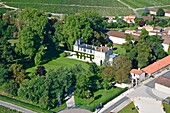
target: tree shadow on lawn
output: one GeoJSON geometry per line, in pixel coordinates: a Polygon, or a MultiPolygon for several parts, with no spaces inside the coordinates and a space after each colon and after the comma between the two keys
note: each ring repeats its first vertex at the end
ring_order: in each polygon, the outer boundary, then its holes
{"type": "Polygon", "coordinates": [[[95,101],[96,100],[100,99],[102,96],[100,93],[99,95],[95,96],[93,100],[89,103],[89,105],[95,101]]]}

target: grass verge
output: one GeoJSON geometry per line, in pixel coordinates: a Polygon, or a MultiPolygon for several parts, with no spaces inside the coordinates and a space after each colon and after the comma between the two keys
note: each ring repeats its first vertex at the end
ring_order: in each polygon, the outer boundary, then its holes
{"type": "Polygon", "coordinates": [[[170,113],[170,105],[163,103],[164,109],[166,113],[170,113]]]}
{"type": "Polygon", "coordinates": [[[107,103],[118,96],[119,95],[126,91],[127,89],[128,88],[122,89],[123,88],[119,88],[115,87],[117,88],[112,88],[108,90],[102,89],[95,92],[94,93],[94,97],[88,99],[84,99],[78,98],[79,97],[75,96],[75,101],[77,106],[81,108],[87,109],[91,111],[94,111],[96,106],[100,105],[101,102],[103,105],[107,103]]]}
{"type": "Polygon", "coordinates": [[[137,109],[135,107],[134,103],[132,102],[129,104],[120,111],[117,113],[138,113],[137,109]]]}
{"type": "Polygon", "coordinates": [[[45,109],[41,109],[40,107],[32,105],[28,103],[17,100],[13,98],[8,97],[0,94],[0,100],[14,104],[20,106],[31,110],[36,112],[40,113],[44,112],[42,113],[51,113],[53,112],[45,109]]]}
{"type": "Polygon", "coordinates": [[[8,108],[0,105],[0,113],[21,113],[21,112],[8,108]]]}

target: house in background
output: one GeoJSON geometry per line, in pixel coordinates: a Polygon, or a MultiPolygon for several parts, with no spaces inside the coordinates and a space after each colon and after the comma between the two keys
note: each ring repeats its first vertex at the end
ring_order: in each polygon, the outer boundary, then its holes
{"type": "MultiPolygon", "coordinates": [[[[157,9],[155,8],[149,8],[150,14],[156,15],[157,9]]],[[[168,10],[164,9],[165,13],[165,16],[170,17],[170,10],[168,10]]]]}
{"type": "Polygon", "coordinates": [[[83,52],[84,56],[86,53],[86,57],[85,55],[86,59],[88,55],[93,55],[92,63],[93,62],[94,62],[98,65],[103,65],[104,62],[108,62],[109,64],[113,64],[112,63],[114,59],[114,58],[118,56],[118,54],[113,53],[113,49],[112,47],[108,47],[104,46],[99,47],[91,45],[85,44],[82,38],[78,39],[77,39],[73,47],[75,52],[77,52],[78,55],[79,53],[82,54],[83,52]]]}
{"type": "Polygon", "coordinates": [[[146,74],[143,70],[137,69],[133,69],[130,71],[132,82],[131,80],[133,87],[135,83],[136,86],[140,80],[140,82],[146,79],[146,74]]]}
{"type": "Polygon", "coordinates": [[[156,79],[155,88],[157,90],[163,92],[170,95],[170,74],[169,77],[159,76],[157,80],[156,79]]]}
{"type": "Polygon", "coordinates": [[[153,20],[153,16],[142,16],[143,20],[146,21],[152,21],[153,20]]]}
{"type": "MultiPolygon", "coordinates": [[[[138,80],[137,81],[136,83],[137,83],[150,77],[155,75],[156,74],[161,72],[162,71],[170,68],[170,55],[168,56],[167,56],[153,63],[146,67],[141,69],[142,70],[132,69],[130,72],[131,76],[131,80],[134,81],[138,80]]],[[[132,83],[134,84],[133,81],[132,83]]]]}

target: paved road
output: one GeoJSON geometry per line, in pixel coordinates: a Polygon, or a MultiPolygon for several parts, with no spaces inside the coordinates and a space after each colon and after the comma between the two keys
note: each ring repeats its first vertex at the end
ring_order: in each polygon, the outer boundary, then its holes
{"type": "Polygon", "coordinates": [[[10,109],[14,109],[21,112],[26,113],[37,113],[35,112],[34,112],[25,108],[19,106],[6,102],[0,100],[0,105],[10,108],[10,109]]]}
{"type": "Polygon", "coordinates": [[[103,112],[103,113],[107,113],[114,109],[125,101],[129,100],[129,98],[127,97],[123,97],[123,98],[114,104],[103,112]]]}

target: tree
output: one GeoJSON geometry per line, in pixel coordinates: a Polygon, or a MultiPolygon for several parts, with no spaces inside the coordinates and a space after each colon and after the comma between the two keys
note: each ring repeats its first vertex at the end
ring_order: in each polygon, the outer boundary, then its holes
{"type": "Polygon", "coordinates": [[[23,55],[28,56],[32,61],[34,58],[34,61],[36,65],[40,64],[43,57],[47,52],[48,51],[55,51],[56,46],[53,41],[52,36],[50,29],[51,26],[50,25],[47,16],[44,12],[33,9],[25,9],[18,14],[18,19],[23,23],[22,28],[22,29],[19,33],[18,39],[19,37],[19,41],[17,44],[16,51],[22,55],[23,57],[23,55]]]}
{"type": "Polygon", "coordinates": [[[156,59],[160,59],[166,56],[167,54],[164,50],[162,44],[163,41],[161,37],[157,36],[148,36],[148,38],[146,40],[147,44],[149,45],[153,52],[152,51],[152,55],[156,57],[156,59]]]}
{"type": "Polygon", "coordinates": [[[10,80],[8,84],[5,85],[5,92],[6,92],[14,96],[17,96],[17,93],[19,88],[19,84],[16,82],[12,80],[10,80]]]}
{"type": "Polygon", "coordinates": [[[44,66],[38,66],[36,70],[36,75],[43,76],[45,76],[47,71],[46,71],[44,66]]]}
{"type": "Polygon", "coordinates": [[[89,69],[91,73],[96,74],[97,74],[98,69],[98,65],[97,67],[96,63],[90,63],[89,65],[89,69]]]}
{"type": "Polygon", "coordinates": [[[145,21],[141,20],[143,21],[139,21],[138,25],[139,27],[143,27],[145,25],[145,21]]]}
{"type": "Polygon", "coordinates": [[[76,80],[76,84],[75,89],[76,87],[75,93],[78,97],[83,98],[90,98],[92,96],[92,92],[90,86],[91,88],[91,82],[89,78],[89,77],[86,76],[86,74],[81,74],[83,75],[79,75],[76,80]]]}
{"type": "Polygon", "coordinates": [[[48,88],[47,89],[48,85],[47,87],[45,80],[45,77],[42,77],[39,76],[35,77],[30,80],[26,79],[22,82],[18,91],[18,96],[19,96],[24,99],[37,103],[38,103],[40,98],[43,97],[44,93],[46,92],[48,88]]]}
{"type": "Polygon", "coordinates": [[[131,59],[130,61],[127,57],[123,56],[118,56],[120,57],[116,57],[113,62],[113,67],[116,71],[115,72],[115,78],[114,76],[115,81],[121,83],[129,79],[129,73],[132,67],[132,64],[131,59]]]}
{"type": "Polygon", "coordinates": [[[110,86],[109,85],[109,81],[108,77],[105,77],[102,83],[103,84],[103,88],[106,90],[108,90],[110,86]]]}
{"type": "Polygon", "coordinates": [[[145,8],[143,11],[142,15],[144,16],[148,16],[146,15],[150,14],[150,12],[148,8],[145,8]]]}
{"type": "Polygon", "coordinates": [[[22,69],[22,65],[20,64],[12,64],[9,69],[11,73],[11,77],[15,82],[20,83],[25,79],[29,77],[27,76],[25,70],[22,69]]]}
{"type": "Polygon", "coordinates": [[[0,65],[0,86],[4,83],[8,82],[10,77],[9,76],[8,71],[1,63],[0,65]]]}
{"type": "Polygon", "coordinates": [[[143,40],[139,40],[139,41],[136,45],[137,52],[138,54],[136,59],[138,62],[138,67],[141,68],[147,66],[149,63],[150,62],[154,61],[153,60],[152,50],[151,49],[149,45],[143,40]]]}
{"type": "Polygon", "coordinates": [[[156,13],[157,16],[164,16],[165,15],[165,11],[161,8],[159,8],[156,13]]]}
{"type": "Polygon", "coordinates": [[[106,78],[110,81],[114,79],[115,73],[115,68],[112,67],[112,66],[109,66],[105,67],[102,73],[102,78],[105,79],[106,78]]]}
{"type": "Polygon", "coordinates": [[[141,33],[139,38],[142,39],[146,40],[148,38],[149,34],[149,33],[146,29],[142,29],[141,33]]]}
{"type": "MultiPolygon", "coordinates": [[[[72,46],[76,40],[77,39],[83,37],[84,42],[87,43],[92,44],[92,42],[96,42],[94,43],[95,45],[99,44],[105,40],[105,36],[102,31],[103,31],[104,25],[104,23],[101,17],[97,14],[93,12],[83,12],[78,15],[76,14],[72,14],[66,17],[64,21],[64,23],[61,28],[62,32],[62,35],[59,33],[58,32],[60,32],[60,30],[55,32],[57,32],[57,33],[54,33],[61,38],[60,40],[66,44],[69,50],[73,50],[73,48],[72,46]]],[[[57,29],[56,27],[55,29],[57,29]]]]}
{"type": "Polygon", "coordinates": [[[2,39],[1,37],[0,44],[0,61],[5,64],[11,64],[9,63],[13,62],[13,60],[16,54],[15,53],[13,48],[9,42],[7,40],[6,38],[5,40],[4,36],[2,39]]]}
{"type": "Polygon", "coordinates": [[[170,54],[170,46],[169,44],[168,51],[169,56],[170,54]]]}

